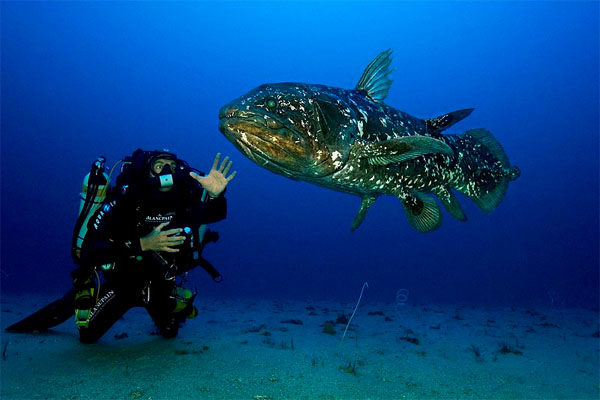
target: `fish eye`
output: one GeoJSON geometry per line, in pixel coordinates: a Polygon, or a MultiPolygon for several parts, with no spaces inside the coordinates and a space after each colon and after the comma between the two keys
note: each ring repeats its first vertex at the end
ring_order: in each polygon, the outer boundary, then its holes
{"type": "Polygon", "coordinates": [[[268,108],[275,108],[277,106],[277,102],[272,98],[270,98],[266,100],[266,103],[265,103],[268,108]]]}

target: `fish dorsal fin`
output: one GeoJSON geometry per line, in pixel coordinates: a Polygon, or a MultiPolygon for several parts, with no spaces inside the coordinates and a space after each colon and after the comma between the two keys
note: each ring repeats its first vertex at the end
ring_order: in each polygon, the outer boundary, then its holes
{"type": "Polygon", "coordinates": [[[459,110],[452,112],[446,114],[435,118],[425,120],[426,126],[431,130],[437,133],[439,133],[453,125],[457,123],[471,114],[474,109],[472,107],[467,109],[459,110]]]}
{"type": "Polygon", "coordinates": [[[388,77],[392,71],[389,67],[392,61],[391,57],[392,51],[389,49],[382,52],[372,61],[364,71],[362,76],[357,85],[355,90],[361,90],[366,92],[369,97],[376,101],[383,101],[386,97],[393,81],[388,77]]]}
{"type": "Polygon", "coordinates": [[[474,129],[466,132],[462,135],[466,135],[470,136],[489,150],[492,154],[495,157],[501,162],[503,167],[509,167],[509,161],[507,156],[504,150],[501,145],[495,137],[488,130],[484,129],[474,129]]]}
{"type": "Polygon", "coordinates": [[[384,165],[406,161],[423,155],[432,154],[439,154],[454,155],[453,151],[444,141],[424,136],[407,136],[389,140],[364,144],[358,155],[361,158],[366,158],[371,165],[384,165]]]}

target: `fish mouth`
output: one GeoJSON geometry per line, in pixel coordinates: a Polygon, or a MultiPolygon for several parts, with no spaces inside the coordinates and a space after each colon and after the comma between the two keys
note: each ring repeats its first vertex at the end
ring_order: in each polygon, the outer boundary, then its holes
{"type": "Polygon", "coordinates": [[[249,111],[233,110],[221,111],[219,115],[219,130],[245,155],[255,163],[274,172],[287,176],[292,176],[302,171],[295,153],[286,147],[286,141],[277,139],[283,133],[295,133],[289,127],[272,117],[249,111]]]}
{"type": "Polygon", "coordinates": [[[258,165],[274,172],[295,179],[323,177],[332,174],[336,171],[326,165],[331,161],[326,157],[314,157],[316,151],[311,141],[305,138],[305,134],[292,124],[280,119],[277,115],[268,114],[239,108],[233,105],[226,105],[219,111],[219,129],[230,142],[247,157],[258,165]]]}

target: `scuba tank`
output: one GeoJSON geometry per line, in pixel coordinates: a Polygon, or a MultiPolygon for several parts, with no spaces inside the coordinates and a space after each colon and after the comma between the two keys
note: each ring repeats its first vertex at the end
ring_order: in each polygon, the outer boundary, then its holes
{"type": "Polygon", "coordinates": [[[80,194],[80,204],[78,218],[75,225],[72,242],[72,257],[76,264],[79,264],[80,252],[83,241],[87,232],[87,224],[90,218],[104,202],[106,198],[110,180],[109,176],[105,172],[105,157],[100,157],[91,165],[91,171],[83,178],[82,191],[80,194]]]}
{"type": "MultiPolygon", "coordinates": [[[[80,194],[80,203],[78,217],[74,228],[72,240],[72,257],[75,263],[79,265],[80,261],[80,254],[83,242],[87,232],[87,224],[92,215],[102,206],[106,199],[111,177],[105,173],[105,157],[101,156],[91,165],[91,171],[83,178],[82,190],[80,194]]],[[[95,271],[97,287],[94,284],[94,278],[89,272],[85,273],[74,271],[73,276],[75,315],[75,324],[79,327],[88,327],[91,314],[91,309],[96,302],[99,291],[100,279],[95,271]]]]}

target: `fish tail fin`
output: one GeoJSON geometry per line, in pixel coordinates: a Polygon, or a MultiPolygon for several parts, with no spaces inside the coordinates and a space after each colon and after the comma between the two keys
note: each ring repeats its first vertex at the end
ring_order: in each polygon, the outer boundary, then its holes
{"type": "Polygon", "coordinates": [[[509,182],[516,179],[520,176],[520,168],[510,165],[507,155],[499,142],[487,129],[474,129],[466,132],[460,136],[458,150],[463,152],[464,156],[460,162],[464,177],[464,183],[455,188],[461,192],[471,198],[484,212],[489,213],[495,209],[502,201],[505,195],[509,182]]]}

